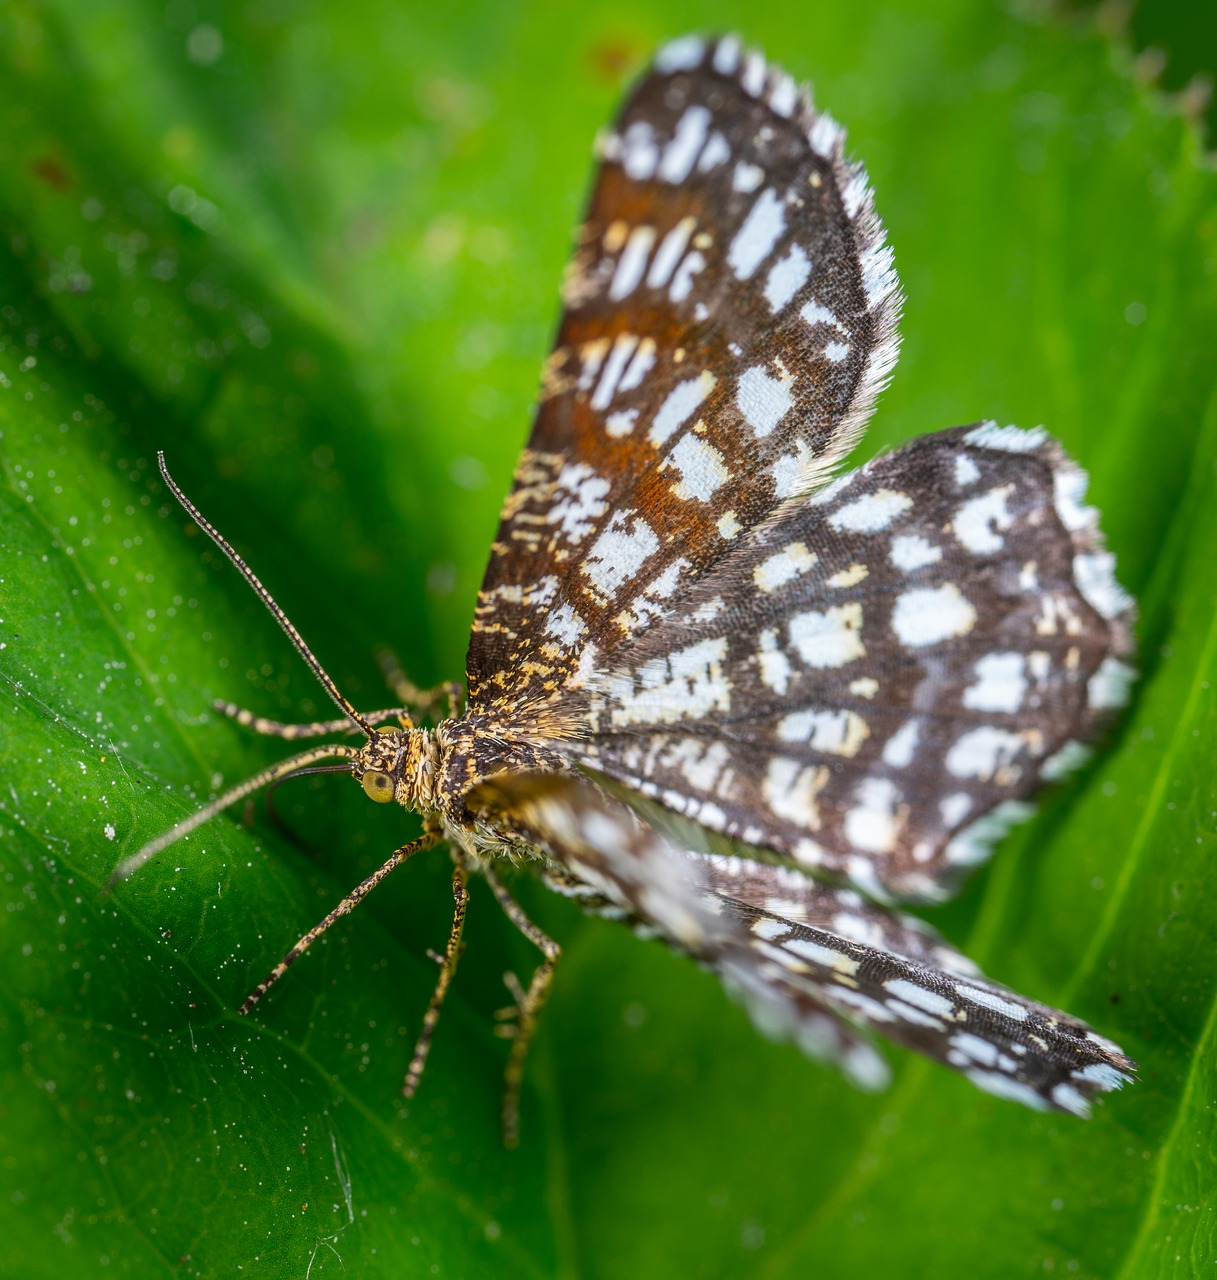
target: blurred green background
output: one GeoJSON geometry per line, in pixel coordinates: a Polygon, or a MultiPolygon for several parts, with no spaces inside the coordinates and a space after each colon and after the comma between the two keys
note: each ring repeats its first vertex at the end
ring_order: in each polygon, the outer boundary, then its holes
{"type": "Polygon", "coordinates": [[[1177,1276],[1203,1273],[1215,1264],[1217,723],[1216,189],[1196,121],[1161,93],[1139,48],[1161,40],[1171,88],[1212,64],[1213,34],[1191,4],[1073,13],[945,0],[852,3],[402,4],[305,0],[8,0],[0,9],[0,902],[0,1275],[261,1276],[1177,1276]],[[293,720],[326,713],[324,699],[258,602],[173,505],[155,474],[155,452],[254,565],[348,694],[367,707],[385,700],[372,651],[387,640],[421,683],[459,675],[474,595],[557,313],[556,287],[590,172],[590,141],[658,42],[687,29],[738,29],[815,89],[868,165],[908,295],[902,361],[859,456],[920,432],[983,417],[1050,427],[1090,471],[1123,582],[1141,597],[1142,678],[1130,713],[1092,768],[1053,797],[935,921],[1000,980],[1087,1018],[1142,1061],[1142,1079],[1084,1122],[1023,1112],[903,1054],[890,1092],[864,1097],[798,1054],[759,1039],[709,975],[519,880],[520,897],[567,951],[528,1071],[522,1149],[504,1153],[496,1120],[505,1046],[490,1034],[506,968],[528,973],[537,958],[475,885],[464,960],[419,1097],[407,1106],[397,1092],[449,923],[448,869],[441,851],[399,873],[244,1020],[234,1008],[289,943],[413,831],[416,819],[371,805],[344,778],[314,779],[280,791],[279,807],[309,847],[282,838],[258,806],[209,825],[103,902],[98,892],[113,864],[220,788],[282,754],[208,712],[214,696],[293,720]]]}

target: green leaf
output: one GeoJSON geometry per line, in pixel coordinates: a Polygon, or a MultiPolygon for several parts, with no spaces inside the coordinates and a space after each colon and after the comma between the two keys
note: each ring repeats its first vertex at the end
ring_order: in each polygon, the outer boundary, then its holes
{"type": "Polygon", "coordinates": [[[5,769],[0,791],[0,1271],[17,1275],[638,1275],[1153,1276],[1212,1265],[1217,899],[1206,882],[1216,845],[1217,467],[1215,193],[1192,127],[1134,82],[1120,39],[946,0],[808,13],[806,5],[585,4],[579,7],[169,4],[12,0],[0,13],[0,461],[0,681],[5,769]],[[293,841],[255,809],[205,826],[107,899],[99,891],[118,859],[281,751],[209,713],[216,696],[289,720],[329,714],[322,694],[238,576],[194,532],[156,477],[155,453],[256,568],[345,691],[365,707],[384,700],[372,650],[387,640],[420,683],[458,675],[472,602],[556,313],[556,285],[588,175],[588,147],[623,83],[661,39],[690,26],[737,27],[816,88],[868,165],[909,297],[903,359],[862,452],[980,416],[1050,427],[1089,470],[1123,582],[1141,596],[1142,672],[1131,711],[1093,767],[1056,795],[936,921],[1000,980],[1089,1019],[1142,1061],[1141,1079],[1086,1122],[1030,1114],[904,1055],[889,1093],[864,1097],[790,1048],[761,1041],[710,975],[604,922],[586,921],[522,877],[520,897],[566,952],[529,1069],[521,1150],[502,1151],[497,1116],[505,1047],[490,1034],[506,968],[526,973],[537,959],[476,884],[461,969],[418,1097],[406,1105],[398,1090],[449,925],[449,872],[442,851],[410,864],[309,954],[247,1020],[234,1010],[289,944],[419,827],[336,777],[297,782],[276,797],[293,841]]]}

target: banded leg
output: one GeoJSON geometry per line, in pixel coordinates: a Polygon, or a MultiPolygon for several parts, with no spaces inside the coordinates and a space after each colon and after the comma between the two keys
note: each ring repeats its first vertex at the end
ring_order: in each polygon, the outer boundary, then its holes
{"type": "Polygon", "coordinates": [[[447,715],[452,718],[458,717],[461,709],[460,704],[465,687],[458,681],[445,682],[430,690],[422,690],[409,680],[392,650],[385,645],[376,650],[376,659],[390,691],[406,706],[412,709],[418,717],[434,713],[437,704],[446,697],[448,706],[447,715]]]}
{"type": "Polygon", "coordinates": [[[337,906],[303,936],[244,1001],[239,1011],[243,1015],[248,1014],[269,988],[283,976],[291,966],[332,924],[355,908],[365,896],[402,863],[415,854],[433,848],[442,838],[439,831],[427,831],[417,839],[397,849],[381,867],[343,898],[337,906]]]}
{"type": "Polygon", "coordinates": [[[443,1004],[463,949],[462,936],[469,895],[467,888],[467,873],[462,863],[458,860],[454,868],[452,885],[455,904],[452,924],[446,950],[442,958],[433,952],[429,953],[440,965],[440,974],[423,1020],[420,1032],[404,1081],[402,1091],[405,1098],[411,1098],[416,1091],[424,1071],[431,1043],[443,1004]]]}
{"type": "Polygon", "coordinates": [[[537,1024],[540,1011],[550,991],[557,962],[561,953],[560,946],[528,918],[515,900],[492,872],[486,867],[484,873],[493,893],[507,917],[544,955],[543,962],[534,973],[526,992],[514,973],[507,973],[504,980],[517,1004],[504,1014],[509,1019],[496,1028],[497,1033],[513,1041],[505,1072],[502,1117],[504,1146],[515,1149],[519,1141],[519,1108],[525,1061],[537,1024]]]}
{"type": "MultiPolygon", "coordinates": [[[[212,702],[212,709],[259,734],[291,740],[317,737],[335,733],[351,733],[360,731],[359,727],[346,718],[300,724],[287,724],[260,716],[230,701],[216,700],[212,702]]],[[[379,710],[364,715],[365,721],[372,726],[396,719],[406,728],[414,726],[408,709],[404,706],[379,710]]]]}

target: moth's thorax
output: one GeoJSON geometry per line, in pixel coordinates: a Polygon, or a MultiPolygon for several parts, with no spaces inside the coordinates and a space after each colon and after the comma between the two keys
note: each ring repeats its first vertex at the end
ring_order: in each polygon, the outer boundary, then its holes
{"type": "Polygon", "coordinates": [[[453,824],[462,825],[472,820],[465,803],[470,792],[481,783],[502,774],[543,773],[571,771],[572,766],[557,749],[531,739],[519,726],[504,723],[478,711],[467,716],[441,721],[433,731],[437,750],[435,759],[434,804],[453,824]]]}

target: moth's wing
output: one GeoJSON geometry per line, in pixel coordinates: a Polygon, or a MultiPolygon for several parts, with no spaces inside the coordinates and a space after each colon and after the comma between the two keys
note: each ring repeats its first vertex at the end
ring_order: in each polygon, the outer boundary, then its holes
{"type": "Polygon", "coordinates": [[[821,481],[858,437],[896,358],[899,288],[863,170],[843,159],[843,131],[790,78],[731,39],[683,39],[661,51],[600,143],[600,167],[564,291],[565,307],[532,432],[506,501],[478,604],[466,665],[473,712],[542,701],[604,660],[786,497],[821,481]]]}
{"type": "Polygon", "coordinates": [[[797,869],[741,856],[690,852],[689,856],[698,864],[699,878],[712,893],[766,913],[878,951],[898,955],[917,964],[963,978],[980,978],[980,971],[974,962],[943,939],[931,926],[909,913],[880,906],[851,888],[816,881],[797,869]]]}
{"type": "Polygon", "coordinates": [[[797,1037],[802,1029],[802,1000],[813,999],[820,1008],[960,1072],[981,1089],[1032,1108],[1088,1115],[1092,1095],[1117,1089],[1134,1078],[1135,1064],[1114,1044],[1077,1019],[994,984],[928,930],[863,899],[834,903],[838,891],[813,884],[788,869],[726,858],[708,876],[732,941],[716,965],[729,989],[740,992],[764,1030],[797,1037]],[[848,921],[850,937],[816,925],[813,920],[848,921]],[[879,944],[859,940],[859,933],[880,939],[879,944]],[[777,906],[806,920],[774,911],[777,906]]]}
{"type": "Polygon", "coordinates": [[[848,878],[874,896],[939,897],[950,887],[952,871],[980,860],[1037,789],[1077,763],[1128,685],[1132,603],[1115,582],[1093,510],[1081,504],[1087,478],[1046,434],[985,425],[926,436],[847,475],[812,497],[789,502],[683,596],[676,607],[591,684],[595,733],[569,750],[593,767],[711,828],[848,878]]]}
{"type": "Polygon", "coordinates": [[[1086,1113],[1090,1095],[1122,1086],[1135,1068],[1119,1049],[1076,1020],[996,986],[924,925],[870,903],[851,891],[818,885],[788,868],[682,851],[588,781],[551,775],[517,775],[493,780],[474,791],[472,801],[498,827],[547,856],[549,877],[559,889],[597,907],[612,903],[618,913],[688,953],[721,976],[728,989],[741,998],[761,1031],[793,1040],[811,1056],[837,1063],[853,1082],[872,1089],[886,1084],[890,1071],[866,1035],[872,1031],[962,1072],[981,1088],[1036,1108],[1086,1113]]]}
{"type": "Polygon", "coordinates": [[[719,872],[706,860],[678,849],[628,808],[585,779],[549,774],[501,775],[477,786],[469,797],[470,808],[496,831],[544,856],[543,877],[555,890],[578,901],[585,910],[623,920],[645,936],[657,936],[718,972],[742,994],[758,1027],[794,1040],[812,1057],[838,1065],[854,1083],[867,1088],[883,1087],[891,1072],[864,1033],[818,998],[813,983],[781,983],[769,989],[755,979],[756,957],[748,935],[712,887],[719,872]]]}

